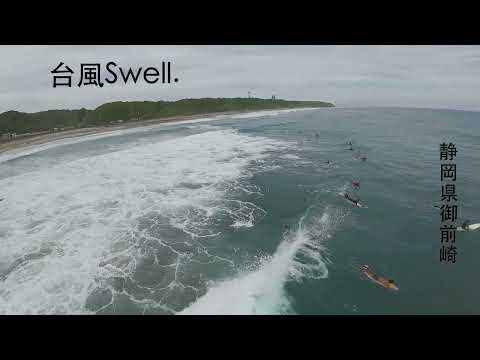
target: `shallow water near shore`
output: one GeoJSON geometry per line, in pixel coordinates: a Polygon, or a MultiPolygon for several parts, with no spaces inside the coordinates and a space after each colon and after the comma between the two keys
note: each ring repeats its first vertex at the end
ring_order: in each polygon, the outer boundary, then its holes
{"type": "Polygon", "coordinates": [[[326,108],[312,110],[277,111],[227,116],[213,121],[188,122],[73,141],[15,154],[0,161],[0,234],[0,313],[5,314],[446,314],[479,314],[480,291],[472,285],[480,273],[475,257],[480,248],[480,233],[457,233],[457,263],[443,264],[439,262],[440,236],[440,216],[433,206],[441,203],[439,143],[452,141],[457,147],[457,183],[459,218],[480,222],[480,112],[396,108],[354,109],[326,108]],[[360,277],[356,266],[367,263],[380,274],[394,279],[401,291],[391,293],[360,277]],[[368,208],[354,208],[337,193],[345,190],[359,197],[368,208]],[[360,190],[351,189],[351,181],[360,181],[360,190]],[[354,151],[347,150],[347,141],[352,141],[354,151]],[[354,160],[360,154],[367,157],[367,161],[354,160]]]}

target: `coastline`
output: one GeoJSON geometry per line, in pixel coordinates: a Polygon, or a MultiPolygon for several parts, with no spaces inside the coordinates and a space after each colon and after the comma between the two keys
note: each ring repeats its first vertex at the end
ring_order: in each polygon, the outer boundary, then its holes
{"type": "Polygon", "coordinates": [[[119,124],[104,126],[99,126],[76,129],[71,129],[49,133],[34,134],[30,136],[5,142],[0,142],[0,155],[5,155],[16,150],[24,150],[36,146],[43,145],[62,140],[79,138],[90,135],[108,134],[115,131],[132,129],[164,124],[171,123],[180,123],[186,121],[227,116],[241,115],[253,113],[259,113],[275,111],[286,111],[309,110],[321,109],[323,107],[300,107],[298,108],[286,107],[282,108],[257,110],[215,112],[202,114],[173,116],[159,119],[154,119],[126,122],[119,124]]]}
{"type": "MultiPolygon", "coordinates": [[[[37,145],[43,145],[55,141],[81,137],[89,135],[94,135],[129,129],[149,126],[166,123],[170,123],[200,119],[206,117],[210,117],[234,115],[255,112],[259,112],[257,111],[229,112],[211,113],[171,117],[159,119],[154,119],[122,123],[117,125],[90,127],[66,130],[53,133],[34,135],[19,139],[12,140],[7,142],[0,142],[0,155],[10,151],[26,148],[37,145]]],[[[282,111],[286,109],[278,109],[282,111]]]]}

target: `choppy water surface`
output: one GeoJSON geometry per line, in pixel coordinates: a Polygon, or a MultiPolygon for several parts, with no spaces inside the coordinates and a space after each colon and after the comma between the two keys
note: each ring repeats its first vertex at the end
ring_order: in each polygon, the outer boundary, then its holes
{"type": "Polygon", "coordinates": [[[0,155],[0,253],[0,314],[434,314],[479,313],[480,292],[474,284],[480,273],[476,255],[480,248],[480,233],[457,234],[457,264],[440,264],[439,216],[433,205],[440,203],[441,191],[438,148],[440,141],[454,142],[457,146],[457,192],[460,218],[480,223],[480,115],[474,112],[409,109],[327,109],[264,112],[124,131],[113,134],[76,139],[0,155]],[[365,263],[396,281],[401,290],[393,294],[361,278],[355,267],[365,263]],[[347,190],[359,197],[368,208],[354,208],[337,193],[347,190]],[[359,192],[350,188],[352,180],[362,183],[359,192]],[[352,140],[354,151],[347,150],[346,142],[352,140]],[[354,159],[357,155],[367,156],[367,162],[354,159]]]}

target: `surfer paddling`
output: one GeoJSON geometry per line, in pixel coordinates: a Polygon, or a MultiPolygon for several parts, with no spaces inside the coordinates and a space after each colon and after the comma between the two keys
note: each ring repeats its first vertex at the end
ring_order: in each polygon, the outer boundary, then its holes
{"type": "Polygon", "coordinates": [[[359,188],[360,190],[360,182],[356,181],[352,181],[352,184],[353,188],[358,190],[359,188]]]}
{"type": "Polygon", "coordinates": [[[465,231],[469,232],[476,231],[480,230],[480,223],[476,223],[472,224],[469,220],[465,220],[460,227],[457,227],[457,231],[465,231]]]}
{"type": "Polygon", "coordinates": [[[347,194],[349,193],[344,193],[344,195],[345,199],[346,199],[354,205],[357,206],[359,206],[359,199],[354,199],[347,194]]]}
{"type": "Polygon", "coordinates": [[[468,220],[467,220],[463,222],[461,226],[462,229],[466,231],[469,231],[470,230],[469,225],[470,225],[470,221],[468,220]]]}
{"type": "Polygon", "coordinates": [[[399,289],[398,287],[392,279],[388,279],[382,276],[380,276],[373,272],[369,266],[364,264],[361,268],[361,272],[371,280],[377,284],[387,289],[392,290],[398,291],[399,289]]]}

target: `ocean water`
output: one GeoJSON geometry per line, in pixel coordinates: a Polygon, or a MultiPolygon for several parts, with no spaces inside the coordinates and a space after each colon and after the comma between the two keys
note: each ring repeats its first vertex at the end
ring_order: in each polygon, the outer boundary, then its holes
{"type": "Polygon", "coordinates": [[[254,113],[144,128],[63,141],[0,155],[0,228],[0,314],[404,314],[480,314],[479,262],[480,232],[457,233],[457,263],[440,263],[440,223],[439,211],[432,207],[441,203],[439,143],[450,142],[457,144],[457,182],[459,219],[480,222],[480,112],[416,109],[381,108],[329,108],[254,113]],[[401,290],[392,293],[359,276],[358,266],[368,263],[377,273],[394,279],[401,290]],[[359,197],[366,208],[352,207],[339,193],[346,190],[359,197]],[[352,180],[362,183],[358,191],[351,189],[352,180]],[[367,157],[367,161],[354,160],[358,153],[367,157]],[[354,151],[347,150],[347,141],[353,142],[354,151]]]}

